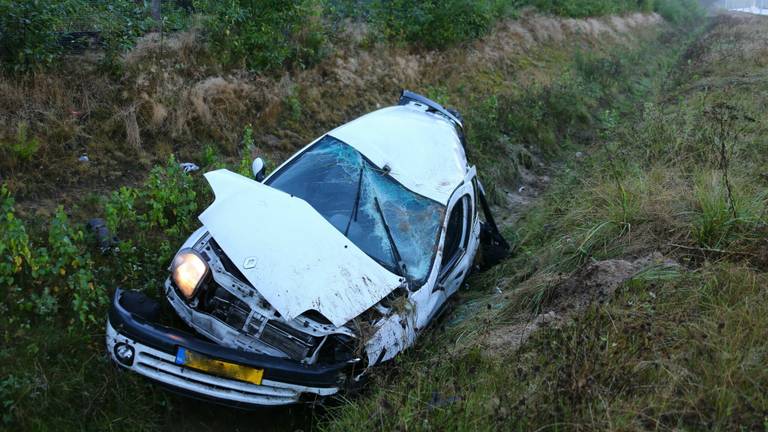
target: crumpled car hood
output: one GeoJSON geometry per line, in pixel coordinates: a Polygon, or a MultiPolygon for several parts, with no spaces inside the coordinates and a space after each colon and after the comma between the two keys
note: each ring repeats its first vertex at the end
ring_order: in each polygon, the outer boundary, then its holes
{"type": "Polygon", "coordinates": [[[316,310],[337,326],[341,326],[377,303],[402,283],[401,278],[378,264],[337,230],[305,201],[227,170],[218,170],[204,174],[216,196],[215,202],[201,214],[199,219],[227,255],[259,293],[286,319],[292,319],[309,310],[316,310]]]}

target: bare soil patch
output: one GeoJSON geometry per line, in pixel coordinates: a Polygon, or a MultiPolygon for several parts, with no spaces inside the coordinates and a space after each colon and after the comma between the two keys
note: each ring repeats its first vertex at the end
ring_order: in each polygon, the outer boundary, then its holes
{"type": "Polygon", "coordinates": [[[552,298],[544,312],[533,316],[525,313],[518,314],[510,323],[495,327],[486,335],[483,344],[486,354],[495,357],[507,355],[515,351],[533,334],[540,329],[549,326],[558,327],[593,303],[603,303],[612,297],[617,288],[640,272],[652,266],[679,267],[678,263],[657,252],[637,259],[614,259],[594,262],[569,277],[563,278],[555,287],[552,293],[552,298]]]}

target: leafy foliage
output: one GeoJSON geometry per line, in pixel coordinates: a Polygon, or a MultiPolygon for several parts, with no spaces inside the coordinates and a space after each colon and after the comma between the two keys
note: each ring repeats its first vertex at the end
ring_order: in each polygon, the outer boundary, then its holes
{"type": "Polygon", "coordinates": [[[120,245],[121,259],[104,263],[102,259],[94,259],[89,251],[93,246],[93,239],[86,235],[83,226],[72,224],[61,206],[54,213],[48,225],[47,238],[31,237],[24,223],[16,216],[13,199],[4,185],[0,191],[0,209],[3,219],[0,230],[0,286],[5,306],[14,308],[10,320],[27,326],[36,320],[51,320],[57,316],[51,314],[64,304],[72,304],[72,323],[88,326],[101,323],[107,301],[105,281],[122,280],[123,274],[135,276],[135,283],[139,284],[156,276],[157,272],[169,261],[172,250],[168,239],[178,240],[190,231],[194,213],[198,210],[198,183],[181,169],[174,158],[170,156],[167,165],[154,168],[143,188],[124,187],[110,195],[104,203],[104,212],[108,227],[114,232],[132,236],[132,240],[120,245]],[[166,238],[157,243],[153,237],[159,233],[166,238]],[[151,267],[151,272],[140,271],[151,267]]]}
{"type": "Polygon", "coordinates": [[[667,20],[675,24],[689,24],[703,18],[705,12],[698,0],[655,0],[654,5],[654,10],[663,16],[667,20]]]}
{"type": "Polygon", "coordinates": [[[26,1],[8,0],[0,0],[0,62],[7,68],[19,71],[35,69],[44,67],[54,62],[61,49],[57,42],[57,36],[53,30],[60,26],[65,9],[61,3],[47,0],[30,0],[26,1]]]}
{"type": "Polygon", "coordinates": [[[303,67],[314,63],[323,55],[326,41],[324,30],[320,21],[321,9],[313,2],[302,0],[283,1],[279,0],[229,0],[225,1],[205,0],[195,0],[195,7],[208,16],[204,23],[214,51],[224,65],[243,66],[256,72],[273,71],[282,67],[303,67]]]}
{"type": "Polygon", "coordinates": [[[528,3],[541,11],[563,16],[576,17],[586,17],[622,13],[637,10],[649,12],[653,9],[653,0],[545,0],[530,0],[528,3]]]}
{"type": "MultiPolygon", "coordinates": [[[[136,38],[160,25],[166,28],[178,29],[185,25],[185,14],[171,2],[164,2],[164,21],[158,24],[150,17],[149,2],[137,2],[129,0],[32,0],[26,1],[0,0],[0,59],[6,68],[17,71],[28,71],[44,68],[56,62],[61,54],[69,48],[64,36],[71,32],[95,32],[106,54],[105,62],[116,63],[118,55],[134,45],[136,38]]],[[[76,46],[85,42],[81,40],[74,40],[76,46]]]]}
{"type": "Polygon", "coordinates": [[[0,217],[2,221],[0,225],[0,287],[7,289],[15,284],[18,276],[25,268],[29,268],[33,265],[32,254],[26,229],[22,221],[15,216],[14,209],[15,201],[3,184],[0,188],[0,217]]]}
{"type": "Polygon", "coordinates": [[[51,313],[58,309],[59,299],[66,303],[71,301],[74,314],[80,324],[88,325],[100,322],[101,316],[95,311],[106,303],[106,294],[101,286],[96,285],[94,274],[95,268],[87,248],[82,230],[72,226],[62,208],[57,209],[49,225],[46,246],[35,247],[22,221],[15,216],[14,202],[4,186],[0,192],[0,198],[4,219],[0,233],[0,253],[7,258],[0,263],[0,287],[6,304],[17,308],[15,317],[9,317],[10,321],[18,320],[18,324],[28,324],[33,317],[23,315],[29,313],[42,319],[53,319],[51,313]]]}
{"type": "MultiPolygon", "coordinates": [[[[368,22],[375,31],[375,37],[432,49],[441,49],[485,35],[498,19],[515,14],[524,7],[536,7],[540,12],[571,17],[597,16],[635,11],[657,11],[674,24],[688,22],[701,16],[701,9],[696,0],[430,0],[416,2],[405,0],[373,0],[365,2],[346,0],[224,0],[193,0],[194,9],[205,16],[204,24],[211,43],[212,52],[222,64],[232,67],[245,67],[256,72],[273,72],[284,67],[304,67],[316,63],[328,52],[328,35],[343,28],[349,19],[368,22]]],[[[32,0],[28,1],[0,0],[0,59],[7,68],[18,71],[43,68],[55,62],[63,51],[61,36],[70,31],[92,31],[98,33],[98,40],[105,50],[107,64],[119,66],[118,55],[134,45],[137,37],[162,25],[165,29],[179,29],[186,25],[188,12],[167,1],[163,6],[163,22],[157,23],[150,17],[149,2],[93,0],[32,0]]]]}
{"type": "Polygon", "coordinates": [[[493,10],[489,1],[456,0],[440,1],[431,0],[416,2],[405,0],[378,0],[373,3],[371,17],[376,28],[382,36],[391,40],[402,41],[429,48],[439,48],[479,37],[488,31],[494,19],[493,10]]]}

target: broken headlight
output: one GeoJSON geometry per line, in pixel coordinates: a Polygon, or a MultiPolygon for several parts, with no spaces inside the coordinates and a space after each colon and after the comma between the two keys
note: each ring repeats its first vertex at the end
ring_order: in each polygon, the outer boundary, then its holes
{"type": "Polygon", "coordinates": [[[196,294],[210,272],[208,265],[198,252],[191,249],[184,249],[177,254],[173,261],[171,268],[173,282],[178,288],[182,295],[188,300],[192,299],[196,294]]]}

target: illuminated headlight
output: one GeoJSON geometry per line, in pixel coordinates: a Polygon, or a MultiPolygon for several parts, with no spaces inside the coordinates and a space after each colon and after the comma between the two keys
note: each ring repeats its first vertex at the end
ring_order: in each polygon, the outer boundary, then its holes
{"type": "Polygon", "coordinates": [[[198,253],[191,249],[184,249],[176,255],[171,266],[172,277],[173,281],[184,297],[188,300],[192,299],[203,284],[209,272],[209,266],[198,253]]]}

